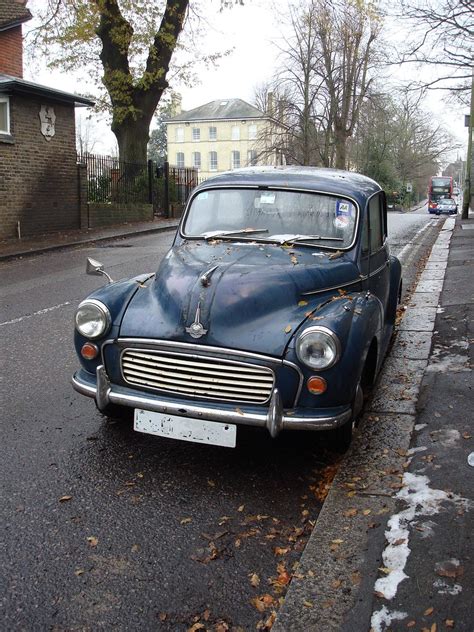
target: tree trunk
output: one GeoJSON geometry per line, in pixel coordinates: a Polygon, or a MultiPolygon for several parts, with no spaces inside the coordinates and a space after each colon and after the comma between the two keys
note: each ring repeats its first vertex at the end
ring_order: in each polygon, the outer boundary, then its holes
{"type": "Polygon", "coordinates": [[[346,169],[346,148],[347,136],[343,129],[335,129],[335,169],[346,169]]]}
{"type": "Polygon", "coordinates": [[[112,124],[112,129],[117,139],[120,159],[127,162],[143,164],[147,162],[147,147],[149,139],[149,131],[150,121],[148,117],[137,120],[133,120],[128,117],[121,122],[112,124]]]}

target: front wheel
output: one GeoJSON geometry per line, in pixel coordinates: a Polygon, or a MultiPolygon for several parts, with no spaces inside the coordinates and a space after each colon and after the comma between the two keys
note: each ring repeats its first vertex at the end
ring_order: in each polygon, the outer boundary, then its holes
{"type": "Polygon", "coordinates": [[[354,428],[357,426],[362,412],[364,401],[364,395],[360,382],[356,389],[356,393],[352,405],[352,416],[347,422],[331,431],[331,443],[335,451],[341,453],[345,453],[350,447],[352,440],[354,428]]]}

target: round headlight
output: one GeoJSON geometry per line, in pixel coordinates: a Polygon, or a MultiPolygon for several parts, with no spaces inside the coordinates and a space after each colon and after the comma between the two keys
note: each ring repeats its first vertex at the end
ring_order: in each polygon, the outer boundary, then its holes
{"type": "Polygon", "coordinates": [[[76,312],[75,319],[75,323],[77,331],[84,336],[92,339],[97,338],[105,334],[111,326],[111,317],[108,309],[102,302],[92,299],[88,299],[80,304],[76,312]]]}
{"type": "Polygon", "coordinates": [[[328,328],[315,326],[307,329],[299,336],[296,345],[296,353],[301,362],[313,369],[318,370],[328,369],[336,363],[340,355],[340,342],[336,335],[328,328]]]}

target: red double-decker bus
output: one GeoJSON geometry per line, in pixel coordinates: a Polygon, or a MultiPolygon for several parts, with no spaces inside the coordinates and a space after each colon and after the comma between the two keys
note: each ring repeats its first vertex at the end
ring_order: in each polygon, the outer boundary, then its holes
{"type": "Polygon", "coordinates": [[[439,200],[445,198],[451,198],[453,191],[453,178],[448,176],[431,176],[428,193],[428,211],[432,213],[436,212],[437,205],[439,200]]]}

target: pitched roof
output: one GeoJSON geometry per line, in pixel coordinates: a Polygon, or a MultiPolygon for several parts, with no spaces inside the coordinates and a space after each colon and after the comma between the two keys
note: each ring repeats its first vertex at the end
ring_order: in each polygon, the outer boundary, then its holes
{"type": "Polygon", "coordinates": [[[179,114],[171,118],[168,122],[191,121],[208,121],[228,119],[232,120],[253,119],[266,117],[265,113],[255,107],[240,99],[223,99],[221,100],[216,100],[188,111],[179,114]]]}
{"type": "Polygon", "coordinates": [[[0,0],[0,31],[15,27],[31,19],[32,16],[29,10],[26,6],[26,0],[0,0]]]}
{"type": "Polygon", "coordinates": [[[46,86],[27,81],[23,79],[7,75],[0,73],[0,94],[15,94],[37,96],[50,99],[57,102],[74,104],[76,106],[93,106],[94,102],[91,99],[67,92],[62,91],[46,86]]]}

